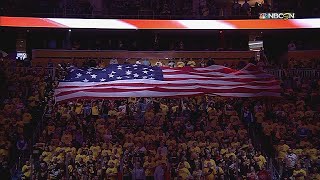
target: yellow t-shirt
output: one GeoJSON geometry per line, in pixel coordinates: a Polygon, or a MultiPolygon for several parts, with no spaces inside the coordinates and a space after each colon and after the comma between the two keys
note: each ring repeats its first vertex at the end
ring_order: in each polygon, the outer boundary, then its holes
{"type": "Polygon", "coordinates": [[[96,115],[95,116],[99,115],[99,110],[98,106],[93,106],[92,109],[92,115],[96,115]]]}
{"type": "Polygon", "coordinates": [[[191,60],[187,62],[187,65],[191,67],[195,67],[196,66],[196,62],[192,60],[191,60]]]}
{"type": "Polygon", "coordinates": [[[113,116],[118,114],[117,111],[113,110],[110,110],[108,113],[109,116],[113,116]]]}
{"type": "Polygon", "coordinates": [[[180,61],[178,62],[177,63],[177,67],[184,67],[185,65],[185,63],[181,61],[180,61]]]}
{"type": "Polygon", "coordinates": [[[145,172],[146,176],[153,176],[154,171],[153,170],[154,166],[155,168],[155,163],[151,161],[151,162],[146,161],[145,163],[144,161],[143,167],[145,168],[145,172]]]}
{"type": "Polygon", "coordinates": [[[182,168],[178,170],[178,176],[179,176],[183,177],[181,178],[185,180],[186,179],[191,175],[190,171],[186,168],[182,168]]]}
{"type": "Polygon", "coordinates": [[[108,162],[109,167],[112,162],[116,168],[117,167],[119,166],[119,160],[116,159],[112,160],[110,159],[108,162]]]}
{"type": "Polygon", "coordinates": [[[117,180],[118,179],[117,175],[118,171],[117,168],[107,168],[106,173],[106,175],[109,177],[106,179],[111,180],[117,180]]]}
{"type": "Polygon", "coordinates": [[[208,164],[209,163],[213,166],[211,167],[215,169],[216,165],[215,161],[212,159],[208,160],[205,160],[204,163],[204,167],[207,168],[208,164]]]}
{"type": "Polygon", "coordinates": [[[310,176],[310,179],[313,180],[319,180],[320,178],[320,174],[318,173],[316,174],[314,174],[310,176]]]}
{"type": "Polygon", "coordinates": [[[78,116],[81,112],[83,108],[83,105],[79,103],[77,103],[76,106],[75,111],[77,115],[78,113],[78,116]]]}
{"type": "Polygon", "coordinates": [[[160,107],[163,113],[167,113],[169,109],[167,105],[163,104],[160,104],[160,107]]]}
{"type": "Polygon", "coordinates": [[[279,158],[282,159],[286,156],[286,154],[290,147],[288,145],[284,144],[282,145],[280,145],[278,146],[279,158]]]}
{"type": "MultiPolygon", "coordinates": [[[[214,180],[215,178],[216,171],[215,168],[210,168],[212,169],[212,172],[210,174],[206,175],[205,176],[205,180],[214,180]]],[[[211,171],[210,169],[206,167],[206,168],[203,169],[204,174],[209,173],[209,171],[211,171]]]]}
{"type": "Polygon", "coordinates": [[[31,167],[27,165],[25,165],[22,167],[22,171],[23,175],[27,177],[28,179],[31,175],[31,167]]]}
{"type": "Polygon", "coordinates": [[[177,111],[178,107],[179,106],[173,106],[172,109],[173,113],[175,113],[177,111]]]}
{"type": "Polygon", "coordinates": [[[186,161],[184,161],[184,164],[185,168],[190,169],[191,168],[190,164],[186,161]]]}
{"type": "Polygon", "coordinates": [[[29,123],[31,121],[32,117],[30,113],[24,113],[22,119],[23,122],[25,123],[29,123]]]}
{"type": "Polygon", "coordinates": [[[198,153],[198,155],[201,151],[201,150],[198,146],[196,147],[191,149],[191,152],[194,153],[198,153]]]}
{"type": "Polygon", "coordinates": [[[258,159],[257,163],[260,168],[262,168],[265,163],[267,162],[264,156],[261,155],[256,158],[258,159]]]}
{"type": "Polygon", "coordinates": [[[304,180],[306,176],[307,175],[305,170],[301,169],[299,170],[294,170],[293,173],[293,177],[295,177],[295,180],[304,180]],[[301,174],[302,176],[297,177],[298,174],[301,174]]]}

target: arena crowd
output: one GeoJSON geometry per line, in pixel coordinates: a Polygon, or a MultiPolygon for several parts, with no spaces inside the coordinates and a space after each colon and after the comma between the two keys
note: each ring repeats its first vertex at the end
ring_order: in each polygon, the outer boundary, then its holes
{"type": "Polygon", "coordinates": [[[273,158],[282,178],[308,179],[319,179],[320,156],[319,145],[319,83],[318,79],[306,79],[299,77],[284,77],[281,81],[283,89],[283,96],[278,99],[227,98],[223,97],[202,96],[179,98],[133,98],[92,100],[88,99],[79,99],[55,104],[53,92],[59,81],[66,73],[67,65],[62,65],[57,69],[56,76],[51,80],[45,76],[43,71],[27,71],[19,74],[9,70],[13,65],[4,61],[3,65],[6,87],[11,90],[1,99],[4,104],[1,108],[1,121],[3,125],[1,133],[1,170],[5,170],[6,165],[15,153],[7,153],[14,148],[20,158],[32,148],[30,142],[32,132],[34,125],[41,117],[37,116],[37,110],[42,108],[46,104],[41,134],[33,148],[39,150],[38,155],[34,155],[31,161],[24,162],[21,169],[24,179],[61,179],[117,179],[122,177],[126,179],[240,179],[271,179],[270,160],[273,158]]]}

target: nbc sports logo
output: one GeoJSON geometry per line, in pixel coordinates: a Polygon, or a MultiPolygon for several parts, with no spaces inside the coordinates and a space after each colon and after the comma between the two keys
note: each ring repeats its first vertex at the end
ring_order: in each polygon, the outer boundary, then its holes
{"type": "Polygon", "coordinates": [[[259,19],[267,19],[267,14],[265,13],[260,13],[259,15],[259,19]]]}
{"type": "Polygon", "coordinates": [[[259,15],[259,19],[283,19],[285,20],[290,19],[294,19],[295,17],[295,13],[260,13],[259,15]]]}

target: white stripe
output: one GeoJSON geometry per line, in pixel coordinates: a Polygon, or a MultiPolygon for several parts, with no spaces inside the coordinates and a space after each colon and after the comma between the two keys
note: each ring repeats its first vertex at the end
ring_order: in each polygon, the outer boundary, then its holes
{"type": "MultiPolygon", "coordinates": [[[[213,72],[191,72],[188,74],[182,74],[184,73],[178,74],[170,74],[170,76],[178,76],[179,74],[179,77],[187,75],[199,75],[203,77],[204,76],[212,75],[217,76],[224,76],[222,77],[211,77],[212,78],[245,78],[269,78],[274,76],[265,73],[255,74],[251,74],[247,72],[237,72],[240,73],[248,73],[246,74],[241,74],[239,75],[235,73],[225,74],[227,73],[213,72]]],[[[166,74],[164,74],[164,76],[169,76],[166,74]]],[[[256,72],[251,72],[254,73],[258,73],[256,72]]],[[[206,78],[210,78],[210,77],[206,77],[206,78]]]]}
{"type": "MultiPolygon", "coordinates": [[[[273,90],[278,89],[279,89],[279,86],[253,86],[249,85],[239,86],[222,86],[216,87],[210,86],[212,87],[196,85],[191,85],[193,86],[186,86],[170,87],[163,86],[159,87],[159,88],[171,90],[174,89],[181,89],[194,90],[200,88],[208,89],[213,90],[227,90],[225,89],[231,90],[237,88],[257,89],[273,90]]],[[[153,88],[155,87],[147,87],[139,86],[135,87],[125,86],[108,86],[106,87],[86,87],[70,88],[56,89],[55,91],[55,95],[57,95],[63,92],[74,91],[82,91],[94,89],[110,89],[114,88],[119,89],[125,90],[123,89],[132,90],[136,90],[153,88]]]]}
{"type": "Polygon", "coordinates": [[[181,96],[200,94],[202,94],[202,92],[159,92],[151,91],[145,90],[147,91],[141,91],[121,92],[116,92],[118,93],[112,92],[103,93],[89,92],[82,92],[82,91],[74,93],[67,95],[55,97],[57,102],[73,98],[79,98],[84,96],[88,97],[101,98],[107,98],[107,97],[111,98],[130,97],[162,97],[181,96]]]}
{"type": "Polygon", "coordinates": [[[214,93],[210,95],[217,96],[215,95],[219,96],[236,97],[258,97],[267,96],[276,97],[280,97],[280,93],[270,92],[262,92],[258,93],[214,93]]]}
{"type": "Polygon", "coordinates": [[[165,73],[168,72],[166,73],[171,72],[176,72],[181,70],[169,69],[164,69],[162,70],[164,74],[165,73]]]}
{"type": "Polygon", "coordinates": [[[224,22],[216,20],[176,20],[176,21],[184,26],[188,29],[238,29],[234,25],[224,22]]]}
{"type": "Polygon", "coordinates": [[[76,19],[58,18],[47,18],[50,20],[68,27],[71,28],[87,28],[106,29],[136,29],[138,28],[130,24],[124,22],[120,20],[114,19],[76,19]]]}
{"type": "Polygon", "coordinates": [[[294,23],[296,26],[304,28],[320,28],[320,19],[318,18],[314,18],[316,19],[290,19],[290,21],[294,23]]]}

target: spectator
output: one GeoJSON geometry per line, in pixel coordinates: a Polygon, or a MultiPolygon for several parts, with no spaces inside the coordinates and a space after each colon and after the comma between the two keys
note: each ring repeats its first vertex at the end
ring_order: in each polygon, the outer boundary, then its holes
{"type": "Polygon", "coordinates": [[[296,46],[294,42],[293,41],[290,41],[289,45],[288,43],[288,51],[295,51],[296,50],[296,46]]]}
{"type": "Polygon", "coordinates": [[[242,12],[246,15],[248,15],[250,11],[250,7],[251,8],[248,2],[248,0],[245,0],[243,4],[242,5],[242,12]]]}
{"type": "Polygon", "coordinates": [[[28,144],[27,143],[23,136],[21,135],[19,139],[16,144],[18,150],[20,154],[20,155],[24,155],[24,154],[27,149],[28,144]]]}
{"type": "Polygon", "coordinates": [[[296,179],[303,180],[307,177],[307,174],[305,170],[301,168],[302,167],[298,164],[297,164],[293,172],[293,176],[292,177],[296,179]]]}
{"type": "Polygon", "coordinates": [[[265,167],[262,167],[262,168],[257,174],[259,180],[271,180],[272,179],[270,174],[271,173],[267,171],[265,167]]]}
{"type": "Polygon", "coordinates": [[[111,162],[109,165],[109,166],[106,171],[106,175],[108,179],[115,180],[117,179],[117,175],[118,173],[117,166],[116,168],[114,162],[111,162]]]}
{"type": "Polygon", "coordinates": [[[165,170],[166,164],[164,163],[160,164],[155,168],[154,176],[154,180],[165,180],[165,170]]]}
{"type": "Polygon", "coordinates": [[[145,172],[145,171],[141,165],[140,162],[137,162],[135,167],[132,172],[132,179],[135,180],[144,180],[146,179],[145,172]]]}
{"type": "Polygon", "coordinates": [[[22,171],[23,175],[22,178],[25,179],[30,179],[32,171],[31,173],[31,166],[29,161],[26,161],[26,164],[22,167],[22,171]]]}
{"type": "Polygon", "coordinates": [[[269,12],[270,12],[271,8],[270,4],[269,4],[268,0],[264,0],[264,3],[262,5],[262,10],[264,13],[269,12]]]}
{"type": "Polygon", "coordinates": [[[255,171],[254,167],[251,166],[250,168],[250,172],[247,173],[247,179],[250,180],[257,180],[258,178],[258,176],[255,171]]]}
{"type": "Polygon", "coordinates": [[[240,5],[238,0],[234,0],[232,7],[232,15],[240,15],[241,3],[240,5]]]}

